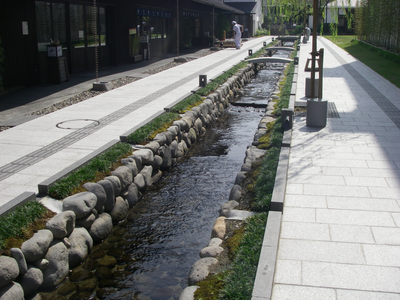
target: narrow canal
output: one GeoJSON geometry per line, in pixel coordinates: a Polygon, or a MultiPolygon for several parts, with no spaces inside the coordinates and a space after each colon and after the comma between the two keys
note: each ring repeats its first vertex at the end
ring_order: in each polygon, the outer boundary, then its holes
{"type": "MultiPolygon", "coordinates": [[[[147,299],[155,300],[178,299],[182,291],[187,285],[187,280],[190,268],[199,258],[198,252],[208,244],[214,222],[218,215],[219,206],[228,200],[230,191],[243,162],[247,145],[251,144],[259,123],[264,114],[264,109],[245,106],[231,106],[219,119],[189,150],[188,154],[174,167],[163,175],[160,180],[148,188],[137,205],[131,209],[128,219],[114,228],[114,233],[102,243],[94,247],[88,259],[80,266],[72,271],[67,281],[52,293],[42,294],[43,299],[147,299]]],[[[248,103],[266,104],[281,74],[283,66],[278,64],[266,66],[244,89],[238,101],[241,105],[248,103]]]]}

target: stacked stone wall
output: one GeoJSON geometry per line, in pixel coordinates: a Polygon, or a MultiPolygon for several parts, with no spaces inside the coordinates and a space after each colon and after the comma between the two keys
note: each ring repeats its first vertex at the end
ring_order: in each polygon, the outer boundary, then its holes
{"type": "Polygon", "coordinates": [[[41,299],[38,291],[52,290],[65,280],[70,270],[78,266],[89,254],[94,244],[99,243],[108,237],[113,232],[113,226],[128,217],[129,209],[136,205],[142,193],[167,170],[173,166],[188,150],[206,130],[225,110],[229,104],[239,93],[242,87],[251,80],[261,65],[250,65],[240,70],[206,98],[203,103],[186,112],[165,131],[157,135],[154,140],[134,151],[130,157],[121,160],[122,166],[118,167],[111,175],[96,183],[92,182],[84,184],[86,191],[68,197],[62,200],[62,211],[47,222],[46,229],[40,230],[31,238],[22,244],[21,249],[15,248],[11,249],[11,257],[5,256],[0,256],[0,299],[12,300],[17,299],[41,299]]]}

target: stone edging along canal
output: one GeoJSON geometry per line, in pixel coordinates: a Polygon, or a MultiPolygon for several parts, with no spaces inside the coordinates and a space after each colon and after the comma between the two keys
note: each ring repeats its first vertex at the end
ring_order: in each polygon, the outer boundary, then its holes
{"type": "MultiPolygon", "coordinates": [[[[87,183],[83,186],[88,190],[65,198],[62,202],[62,211],[47,222],[46,228],[37,232],[33,237],[22,244],[21,249],[15,248],[11,249],[12,257],[0,256],[0,296],[6,299],[15,299],[34,298],[38,291],[53,289],[59,285],[69,274],[69,270],[79,265],[89,254],[94,244],[102,241],[110,235],[114,225],[124,220],[127,216],[130,208],[135,206],[144,190],[162,175],[162,171],[167,170],[179,159],[206,129],[222,114],[229,104],[238,94],[240,90],[256,73],[255,65],[251,64],[239,71],[205,99],[202,104],[185,113],[180,120],[175,121],[165,132],[159,134],[150,142],[140,149],[133,152],[128,158],[121,160],[122,166],[113,171],[111,175],[96,183],[87,183]]],[[[240,186],[238,181],[232,189],[229,201],[221,206],[221,216],[217,220],[213,230],[213,236],[220,238],[224,228],[224,218],[230,215],[240,194],[240,186]]],[[[242,172],[238,174],[237,181],[243,176],[243,172],[250,170],[252,161],[264,153],[252,145],[246,152],[245,162],[242,168],[242,172]]],[[[260,126],[259,133],[267,130],[260,126]]],[[[211,255],[206,250],[204,256],[211,255]]],[[[196,280],[202,278],[195,274],[196,280]]],[[[256,67],[261,69],[261,64],[256,67]]]]}

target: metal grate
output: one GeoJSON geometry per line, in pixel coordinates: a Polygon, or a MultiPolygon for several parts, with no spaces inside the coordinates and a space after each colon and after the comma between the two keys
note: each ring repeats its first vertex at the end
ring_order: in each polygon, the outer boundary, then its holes
{"type": "Polygon", "coordinates": [[[340,118],[340,116],[337,110],[336,106],[334,102],[328,102],[327,113],[327,118],[340,118]]]}

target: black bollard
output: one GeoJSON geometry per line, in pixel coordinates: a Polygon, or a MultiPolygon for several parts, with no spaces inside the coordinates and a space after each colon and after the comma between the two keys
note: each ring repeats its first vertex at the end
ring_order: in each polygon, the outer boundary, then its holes
{"type": "Polygon", "coordinates": [[[207,84],[207,75],[199,75],[199,86],[201,87],[205,87],[207,84]]]}

